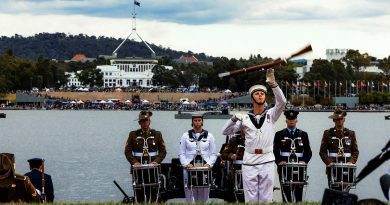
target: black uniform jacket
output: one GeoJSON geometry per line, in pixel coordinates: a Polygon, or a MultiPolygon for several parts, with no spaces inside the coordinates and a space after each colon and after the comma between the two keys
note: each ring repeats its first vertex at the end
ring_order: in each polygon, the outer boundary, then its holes
{"type": "Polygon", "coordinates": [[[308,136],[307,132],[303,131],[299,129],[296,129],[293,136],[291,136],[291,135],[287,128],[284,129],[277,132],[276,132],[274,140],[274,149],[273,151],[275,156],[275,160],[276,164],[278,164],[282,161],[284,161],[288,162],[288,156],[285,154],[290,153],[291,149],[291,140],[285,140],[285,136],[293,140],[299,137],[302,139],[300,140],[295,140],[295,142],[296,152],[298,157],[298,161],[303,161],[307,164],[309,162],[312,156],[312,153],[308,136]],[[301,152],[303,156],[298,156],[300,155],[301,152]],[[281,156],[284,155],[286,156],[281,156]]]}
{"type": "MultiPolygon", "coordinates": [[[[42,172],[36,169],[32,169],[31,171],[25,174],[25,176],[28,176],[35,188],[41,191],[42,193],[42,172]]],[[[44,175],[45,183],[45,190],[46,200],[49,202],[53,202],[54,198],[54,189],[52,181],[51,176],[45,173],[44,175]]]]}

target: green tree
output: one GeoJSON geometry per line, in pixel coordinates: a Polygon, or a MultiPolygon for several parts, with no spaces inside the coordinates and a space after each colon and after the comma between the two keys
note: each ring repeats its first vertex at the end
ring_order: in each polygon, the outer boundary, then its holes
{"type": "Polygon", "coordinates": [[[382,70],[385,78],[384,80],[390,80],[390,56],[389,56],[386,58],[380,59],[379,61],[378,68],[382,70]]]}
{"type": "Polygon", "coordinates": [[[359,50],[353,50],[351,49],[347,51],[346,55],[342,60],[346,63],[347,67],[347,69],[351,69],[355,71],[356,72],[358,72],[361,67],[366,67],[370,65],[371,57],[366,54],[364,55],[360,54],[359,50]]]}
{"type": "Polygon", "coordinates": [[[76,74],[76,75],[81,83],[81,84],[85,86],[89,85],[91,87],[99,87],[103,86],[103,74],[100,69],[96,69],[95,67],[90,67],[83,69],[81,72],[76,74]]]}

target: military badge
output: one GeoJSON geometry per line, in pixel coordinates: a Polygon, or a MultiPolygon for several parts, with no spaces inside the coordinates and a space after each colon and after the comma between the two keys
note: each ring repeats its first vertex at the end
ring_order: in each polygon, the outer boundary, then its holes
{"type": "Polygon", "coordinates": [[[347,139],[346,141],[346,145],[350,146],[351,144],[351,139],[347,139]]]}

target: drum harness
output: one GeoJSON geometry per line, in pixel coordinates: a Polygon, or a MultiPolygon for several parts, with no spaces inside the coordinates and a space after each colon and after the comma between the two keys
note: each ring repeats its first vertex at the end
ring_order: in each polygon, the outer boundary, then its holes
{"type": "MultiPolygon", "coordinates": [[[[343,141],[344,140],[346,146],[351,146],[351,139],[349,138],[350,132],[347,128],[344,128],[343,137],[339,139],[336,135],[336,129],[334,128],[330,128],[329,131],[331,138],[331,140],[334,140],[338,142],[338,151],[337,153],[331,152],[330,153],[328,149],[328,157],[332,157],[336,158],[336,165],[346,165],[347,163],[347,158],[352,157],[351,152],[347,152],[347,154],[344,150],[344,146],[343,141]],[[339,163],[339,157],[343,158],[343,162],[339,163]]],[[[341,183],[342,190],[348,192],[355,184],[355,180],[354,178],[352,184],[347,183],[347,185],[344,185],[344,182],[341,183]]],[[[331,178],[329,184],[334,184],[334,178],[333,174],[331,174],[331,178]]],[[[344,174],[344,170],[342,167],[342,174],[344,174]]],[[[349,169],[347,169],[348,171],[348,177],[349,175],[349,169]]]]}
{"type": "MultiPolygon", "coordinates": [[[[287,162],[290,163],[297,163],[299,162],[298,157],[303,157],[303,153],[296,153],[296,147],[295,142],[297,139],[299,147],[300,146],[303,146],[302,138],[301,137],[302,131],[298,129],[296,129],[296,130],[298,137],[294,139],[287,137],[288,135],[288,128],[284,129],[283,133],[285,137],[282,139],[282,143],[286,143],[284,142],[289,141],[291,142],[290,148],[290,152],[280,152],[280,155],[286,157],[287,155],[288,159],[287,162]]],[[[289,185],[290,187],[290,192],[291,200],[292,202],[296,202],[295,195],[295,190],[296,186],[290,183],[289,185]]],[[[283,185],[281,185],[281,188],[284,199],[287,201],[287,197],[286,194],[283,189],[283,185]]],[[[303,195],[306,195],[307,188],[306,190],[305,188],[305,194],[303,195]]]]}
{"type": "MultiPolygon", "coordinates": [[[[192,161],[194,167],[201,167],[203,166],[205,161],[202,155],[200,147],[200,143],[201,141],[205,142],[207,141],[208,131],[204,130],[203,129],[199,136],[197,139],[195,131],[192,129],[188,131],[189,139],[190,142],[195,142],[196,144],[196,153],[192,161]]],[[[195,202],[195,200],[193,192],[193,188],[191,185],[190,189],[192,197],[192,201],[195,202]]],[[[207,182],[206,179],[207,176],[203,175],[202,179],[204,184],[207,182]]],[[[188,181],[190,176],[188,174],[187,181],[186,183],[185,181],[185,187],[189,188],[188,187],[188,181]]]]}
{"type": "Polygon", "coordinates": [[[346,145],[349,146],[351,145],[351,140],[349,137],[350,131],[346,128],[344,128],[343,136],[341,139],[336,136],[336,131],[334,128],[330,128],[329,131],[330,135],[332,140],[337,140],[338,144],[338,151],[337,153],[333,153],[328,151],[328,157],[335,157],[336,159],[336,164],[338,161],[339,156],[344,158],[344,162],[342,163],[347,163],[347,158],[350,157],[351,157],[351,153],[345,153],[344,151],[343,140],[344,140],[346,145]]]}
{"type": "MultiPolygon", "coordinates": [[[[148,141],[149,140],[153,140],[153,144],[155,144],[154,140],[155,138],[156,131],[153,129],[149,132],[151,132],[151,136],[150,136],[145,139],[145,138],[141,136],[141,131],[140,129],[136,131],[137,135],[136,140],[142,140],[143,142],[143,149],[142,153],[140,152],[133,152],[133,156],[139,157],[141,158],[140,160],[142,165],[146,165],[150,163],[151,162],[151,158],[152,156],[156,156],[158,155],[158,151],[153,152],[149,152],[148,141]],[[147,159],[144,159],[144,157],[147,157],[147,159]]],[[[145,203],[147,201],[150,203],[152,198],[150,195],[149,200],[147,200],[146,192],[146,187],[144,181],[143,182],[142,186],[144,190],[144,199],[145,203]]],[[[158,179],[157,195],[155,203],[159,202],[158,201],[161,183],[160,179],[159,181],[158,179]]],[[[153,186],[151,186],[149,186],[149,191],[151,194],[153,186]]],[[[134,196],[135,194],[136,203],[137,201],[137,195],[135,192],[134,196]]],[[[161,176],[160,174],[159,177],[161,176]]]]}

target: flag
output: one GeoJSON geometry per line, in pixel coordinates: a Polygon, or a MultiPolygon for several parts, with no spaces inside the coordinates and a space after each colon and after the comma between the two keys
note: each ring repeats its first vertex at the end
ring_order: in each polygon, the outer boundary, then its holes
{"type": "Polygon", "coordinates": [[[138,6],[140,6],[140,2],[139,2],[136,0],[134,0],[134,4],[138,6]]]}
{"type": "Polygon", "coordinates": [[[356,87],[354,83],[352,81],[351,83],[351,87],[356,87]]]}
{"type": "Polygon", "coordinates": [[[374,88],[375,86],[374,81],[371,82],[371,87],[374,88]]]}
{"type": "Polygon", "coordinates": [[[286,84],[285,85],[289,87],[290,87],[290,85],[286,80],[286,84]]]}
{"type": "Polygon", "coordinates": [[[387,84],[383,82],[382,86],[387,87],[389,86],[387,84]]]}
{"type": "Polygon", "coordinates": [[[310,82],[308,82],[307,86],[310,87],[312,86],[310,82]]]}
{"type": "Polygon", "coordinates": [[[324,83],[324,87],[327,87],[328,85],[326,81],[324,83]]]}

